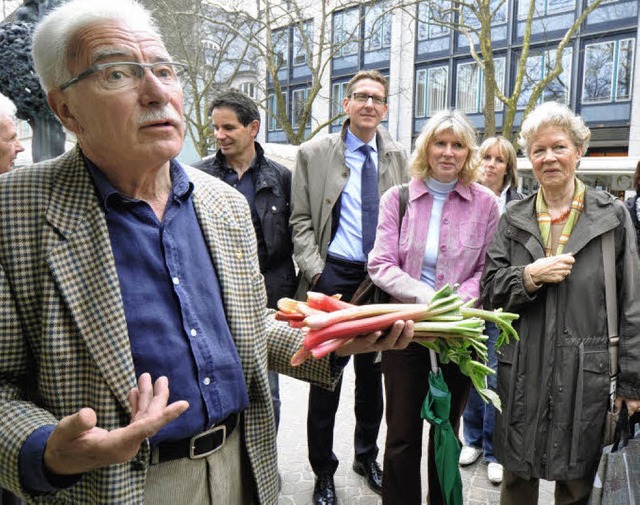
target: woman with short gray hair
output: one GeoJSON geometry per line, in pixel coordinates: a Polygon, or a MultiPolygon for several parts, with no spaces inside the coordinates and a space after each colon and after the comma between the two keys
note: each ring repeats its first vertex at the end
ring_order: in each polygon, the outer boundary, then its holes
{"type": "Polygon", "coordinates": [[[609,398],[609,337],[605,299],[603,244],[605,237],[611,237],[617,282],[616,298],[619,326],[617,405],[625,402],[630,413],[640,409],[640,302],[636,294],[640,275],[634,244],[635,231],[622,202],[607,193],[587,187],[576,177],[577,167],[588,146],[590,133],[584,122],[564,105],[548,102],[535,109],[523,122],[520,143],[532,164],[533,172],[540,185],[539,191],[522,200],[511,203],[502,217],[488,253],[481,285],[483,306],[488,309],[500,307],[521,316],[514,324],[521,340],[504,345],[498,352],[498,393],[502,401],[502,412],[497,414],[493,441],[495,455],[504,468],[500,505],[535,505],[538,501],[539,478],[555,481],[555,503],[560,504],[587,504],[602,447],[602,439],[609,398]]]}

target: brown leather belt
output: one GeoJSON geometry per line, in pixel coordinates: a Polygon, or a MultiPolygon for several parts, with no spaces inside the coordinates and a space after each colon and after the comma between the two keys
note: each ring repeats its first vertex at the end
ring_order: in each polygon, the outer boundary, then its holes
{"type": "Polygon", "coordinates": [[[212,454],[223,446],[226,440],[232,433],[239,423],[240,414],[236,413],[230,415],[225,419],[207,430],[199,434],[192,437],[174,441],[163,442],[157,446],[151,448],[150,464],[153,465],[173,460],[187,457],[191,459],[198,459],[206,457],[212,454]]]}

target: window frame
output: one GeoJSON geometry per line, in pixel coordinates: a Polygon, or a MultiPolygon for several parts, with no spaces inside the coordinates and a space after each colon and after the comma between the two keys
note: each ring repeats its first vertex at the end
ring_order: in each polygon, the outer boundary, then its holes
{"type": "MultiPolygon", "coordinates": [[[[299,116],[296,112],[296,98],[301,92],[303,95],[302,106],[304,109],[304,106],[308,100],[310,89],[308,86],[303,88],[296,88],[291,90],[291,109],[290,114],[292,127],[298,128],[302,125],[299,122],[299,116]]],[[[311,125],[311,117],[310,115],[307,124],[303,126],[306,128],[311,125]]]]}
{"type": "Polygon", "coordinates": [[[304,38],[302,35],[298,24],[294,24],[292,27],[292,34],[291,39],[292,53],[291,58],[293,67],[299,67],[307,64],[307,49],[304,42],[306,36],[306,39],[310,46],[309,50],[311,54],[308,56],[312,56],[313,34],[313,20],[307,20],[303,22],[303,28],[305,32],[304,38]]]}
{"type": "MultiPolygon", "coordinates": [[[[566,105],[570,105],[571,101],[572,83],[571,77],[573,68],[573,54],[574,50],[573,46],[567,46],[562,54],[563,58],[568,58],[568,65],[564,65],[564,70],[560,77],[564,75],[569,78],[565,79],[568,84],[566,88],[566,105]]],[[[527,65],[530,58],[540,58],[540,75],[531,81],[540,80],[546,76],[548,72],[548,68],[546,62],[555,58],[555,51],[548,49],[537,53],[533,52],[529,54],[526,64],[527,65]]],[[[516,106],[516,110],[523,110],[528,102],[530,96],[530,92],[525,103],[520,103],[520,98],[516,106]]],[[[537,103],[539,104],[550,100],[545,100],[545,93],[543,89],[543,92],[539,98],[537,103]]],[[[520,96],[522,98],[522,92],[520,96]]]]}
{"type": "MultiPolygon", "coordinates": [[[[275,92],[271,91],[268,95],[267,100],[267,132],[274,132],[281,131],[284,129],[278,125],[277,114],[278,113],[274,114],[274,107],[278,108],[277,107],[277,102],[275,98],[275,92]]],[[[281,95],[283,96],[285,103],[285,111],[289,110],[288,109],[288,97],[286,92],[282,92],[281,95]]]]}
{"type": "MultiPolygon", "coordinates": [[[[456,70],[455,107],[462,112],[466,114],[478,114],[483,112],[484,100],[484,72],[476,60],[457,61],[456,70]],[[477,72],[477,82],[475,82],[475,106],[473,110],[461,107],[459,103],[459,92],[462,81],[460,77],[460,67],[474,65],[477,72]]],[[[506,72],[506,56],[494,56],[493,60],[496,70],[498,67],[498,62],[500,62],[502,71],[497,83],[498,87],[504,92],[506,72]]],[[[504,103],[495,96],[495,112],[501,112],[504,110],[504,103]]]]}
{"type": "MultiPolygon", "coordinates": [[[[431,40],[451,35],[451,29],[452,28],[431,23],[431,20],[434,19],[433,12],[433,3],[426,1],[418,2],[417,11],[417,20],[416,39],[420,41],[431,40]],[[426,33],[425,37],[421,36],[421,27],[423,27],[426,33]],[[420,13],[423,8],[427,12],[420,13]],[[442,30],[434,34],[434,30],[442,30]],[[424,14],[424,20],[420,17],[424,14]]],[[[447,15],[448,19],[451,17],[452,13],[450,11],[447,15]]],[[[448,0],[446,3],[449,4],[448,0]]]]}
{"type": "MultiPolygon", "coordinates": [[[[603,41],[596,41],[584,45],[581,99],[581,105],[593,105],[611,103],[619,103],[630,102],[633,97],[633,88],[635,57],[635,49],[636,41],[635,37],[627,37],[623,38],[603,41]],[[597,99],[589,99],[585,98],[585,92],[587,88],[588,71],[591,67],[587,65],[587,60],[589,53],[589,49],[599,46],[608,46],[613,45],[612,50],[611,69],[609,83],[609,94],[608,98],[597,99]],[[627,42],[631,48],[629,60],[631,68],[629,73],[630,77],[629,94],[625,97],[618,97],[619,78],[620,56],[621,44],[627,42]]],[[[603,68],[601,65],[597,68],[603,68]]]]}
{"type": "Polygon", "coordinates": [[[391,12],[387,10],[389,4],[388,0],[383,0],[369,5],[362,20],[363,22],[364,35],[363,40],[365,41],[364,48],[364,52],[374,52],[390,48],[392,36],[392,19],[391,12]],[[380,42],[374,46],[372,44],[374,37],[374,33],[380,42]],[[374,14],[378,6],[382,11],[381,15],[374,14]],[[369,16],[376,15],[373,19],[369,16]]]}
{"type": "Polygon", "coordinates": [[[427,118],[438,112],[447,108],[449,96],[449,66],[446,64],[438,64],[429,67],[421,68],[416,71],[416,82],[414,102],[414,118],[427,118]],[[433,77],[434,71],[441,71],[444,75],[445,80],[444,87],[444,99],[441,107],[433,106],[433,102],[431,96],[432,85],[438,77],[433,77]],[[420,91],[420,85],[424,88],[420,91]],[[419,107],[421,101],[423,104],[419,107]]]}
{"type": "MultiPolygon", "coordinates": [[[[560,0],[560,2],[567,3],[571,2],[572,6],[562,9],[558,8],[549,10],[549,3],[557,0],[542,0],[543,3],[541,12],[534,12],[534,18],[540,18],[548,16],[551,16],[568,12],[575,11],[576,7],[576,0],[560,0]]],[[[526,20],[530,2],[536,0],[517,0],[517,20],[522,21],[526,20]]]]}
{"type": "Polygon", "coordinates": [[[332,36],[332,44],[335,45],[341,44],[341,46],[334,54],[333,58],[338,58],[356,55],[359,53],[360,25],[360,8],[354,7],[333,13],[332,27],[333,31],[332,36]],[[345,28],[345,18],[352,15],[355,17],[355,24],[351,32],[345,28]],[[340,31],[337,30],[336,23],[337,18],[340,20],[340,31]],[[339,40],[337,39],[338,33],[342,36],[339,40]],[[355,40],[347,40],[352,37],[355,37],[355,40]]]}

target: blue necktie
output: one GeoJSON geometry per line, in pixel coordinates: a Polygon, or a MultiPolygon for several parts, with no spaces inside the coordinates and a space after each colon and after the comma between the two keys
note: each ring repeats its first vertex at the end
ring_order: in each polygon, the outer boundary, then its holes
{"type": "Polygon", "coordinates": [[[361,172],[361,201],[362,233],[363,241],[362,245],[363,253],[367,256],[373,247],[378,220],[379,200],[378,177],[375,165],[371,155],[373,149],[369,144],[364,144],[358,148],[365,156],[361,172]]]}

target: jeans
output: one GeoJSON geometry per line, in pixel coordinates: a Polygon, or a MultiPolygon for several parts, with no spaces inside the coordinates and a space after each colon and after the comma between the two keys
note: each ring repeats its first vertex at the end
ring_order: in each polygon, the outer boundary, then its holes
{"type": "MultiPolygon", "coordinates": [[[[483,449],[484,453],[484,460],[488,462],[497,462],[493,453],[493,445],[492,441],[495,422],[495,407],[490,403],[485,403],[479,395],[474,387],[472,387],[469,396],[467,404],[463,414],[463,430],[465,445],[483,449]]],[[[488,350],[488,365],[492,370],[497,371],[496,342],[500,331],[493,322],[487,322],[485,326],[485,333],[489,338],[486,343],[488,350]]],[[[488,387],[495,391],[497,387],[497,375],[491,375],[487,377],[488,387]]]]}

